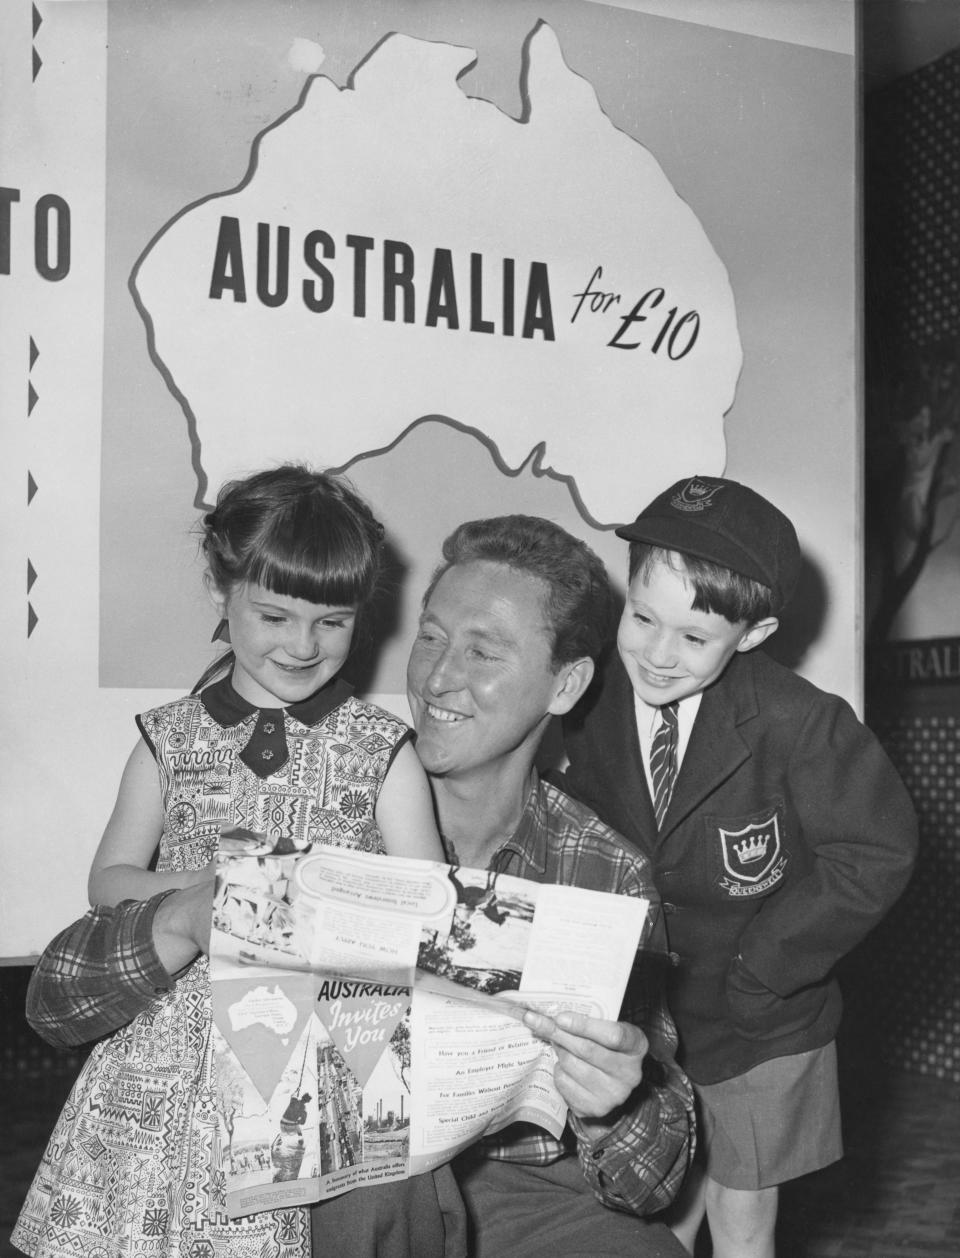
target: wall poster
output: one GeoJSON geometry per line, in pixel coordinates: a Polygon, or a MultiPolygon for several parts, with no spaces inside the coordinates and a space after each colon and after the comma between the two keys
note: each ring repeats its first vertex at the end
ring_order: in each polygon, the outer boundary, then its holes
{"type": "Polygon", "coordinates": [[[655,4],[601,5],[588,0],[170,0],[7,0],[0,12],[0,412],[3,418],[3,717],[4,781],[0,956],[29,957],[84,907],[86,873],[136,734],[133,715],[188,689],[212,657],[213,616],[203,591],[195,524],[223,480],[289,458],[343,470],[374,505],[388,532],[392,597],[383,605],[375,651],[359,663],[357,680],[374,697],[404,715],[403,673],[420,597],[445,535],[461,520],[516,511],[549,516],[592,544],[622,586],[626,549],[611,530],[679,476],[726,473],[771,495],[796,521],[808,563],[796,611],[781,633],[781,655],[826,687],[858,699],[855,75],[851,5],[729,5],[655,4]]]}

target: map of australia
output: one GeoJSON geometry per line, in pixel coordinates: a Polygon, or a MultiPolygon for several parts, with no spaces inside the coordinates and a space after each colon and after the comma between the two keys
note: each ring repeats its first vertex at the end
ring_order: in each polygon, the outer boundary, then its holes
{"type": "Polygon", "coordinates": [[[259,987],[245,993],[243,999],[230,1007],[230,1022],[234,1031],[243,1031],[255,1026],[261,1026],[281,1037],[289,1037],[297,1022],[297,1009],[278,986],[271,988],[259,987]]]}
{"type": "Polygon", "coordinates": [[[566,66],[554,31],[541,23],[528,40],[523,74],[524,114],[519,120],[464,92],[456,79],[476,59],[472,50],[392,33],[375,48],[344,89],[320,74],[309,79],[298,106],[255,138],[245,181],[184,208],[151,242],[134,270],[133,285],[155,362],[185,411],[206,482],[214,487],[240,470],[292,458],[334,468],[389,447],[423,417],[441,417],[486,441],[508,471],[529,464],[569,480],[588,519],[605,525],[633,518],[638,504],[638,466],[652,488],[693,472],[721,472],[724,462],[723,417],[733,402],[742,357],[728,274],[691,207],[678,196],[653,154],[606,118],[590,83],[566,66]]]}

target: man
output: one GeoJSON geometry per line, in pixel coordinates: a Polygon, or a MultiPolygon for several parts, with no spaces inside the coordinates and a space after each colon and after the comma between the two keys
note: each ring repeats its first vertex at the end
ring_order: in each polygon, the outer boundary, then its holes
{"type": "MultiPolygon", "coordinates": [[[[611,625],[612,601],[604,568],[589,548],[545,520],[514,516],[463,524],[443,544],[444,561],[428,589],[408,666],[408,694],[421,762],[430,776],[439,828],[451,861],[542,881],[655,898],[646,865],[591,812],[540,779],[533,762],[551,717],[568,713],[585,692],[611,625]]],[[[666,1207],[682,1178],[692,1147],[689,1085],[673,1064],[675,1035],[660,998],[657,959],[650,945],[626,1004],[636,1001],[635,1021],[612,1022],[566,1013],[554,1019],[528,1012],[524,1022],[537,1034],[554,1042],[558,1057],[555,1079],[571,1113],[563,1142],[528,1124],[515,1124],[456,1159],[455,1169],[472,1227],[470,1252],[480,1258],[685,1253],[662,1224],[638,1224],[637,1217],[666,1207]]]]}
{"type": "MultiPolygon", "coordinates": [[[[444,562],[429,586],[408,667],[408,691],[420,757],[431,779],[440,829],[451,861],[545,881],[655,898],[646,862],[584,807],[539,779],[533,762],[550,719],[569,711],[586,690],[613,619],[611,597],[604,567],[590,549],[548,521],[518,516],[463,524],[443,545],[444,562]]],[[[470,1253],[478,1258],[600,1258],[604,1255],[668,1258],[686,1253],[663,1223],[640,1220],[670,1204],[693,1153],[690,1085],[674,1064],[675,1032],[662,1003],[657,948],[663,945],[658,926],[628,994],[629,1020],[614,1022],[565,1013],[555,1018],[526,1013],[527,1027],[557,1047],[556,1084],[569,1105],[569,1122],[561,1142],[528,1124],[515,1124],[457,1159],[455,1170],[470,1220],[470,1253]]],[[[192,888],[108,912],[94,911],[50,944],[35,973],[28,999],[30,1023],[51,1042],[78,1043],[127,1022],[209,943],[210,886],[192,888]]],[[[362,1205],[348,1194],[315,1208],[315,1253],[431,1256],[445,1230],[447,1255],[462,1253],[461,1217],[446,1167],[434,1175],[363,1192],[362,1205]]]]}

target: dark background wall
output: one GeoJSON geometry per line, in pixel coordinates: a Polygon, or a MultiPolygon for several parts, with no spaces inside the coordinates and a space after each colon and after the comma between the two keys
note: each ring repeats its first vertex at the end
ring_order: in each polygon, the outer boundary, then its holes
{"type": "Polygon", "coordinates": [[[889,917],[846,966],[845,997],[864,1039],[894,1065],[960,1083],[960,794],[960,511],[960,236],[960,5],[870,2],[863,6],[864,67],[863,180],[867,625],[866,718],[887,747],[913,796],[921,823],[921,854],[912,884],[889,917]]]}

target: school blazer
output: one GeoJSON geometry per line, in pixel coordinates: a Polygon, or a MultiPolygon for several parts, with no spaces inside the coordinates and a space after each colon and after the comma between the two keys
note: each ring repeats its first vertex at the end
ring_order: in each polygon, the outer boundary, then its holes
{"type": "Polygon", "coordinates": [[[917,819],[904,785],[877,740],[841,698],[825,693],[759,651],[735,655],[720,679],[704,693],[662,832],[658,834],[641,758],[630,682],[617,654],[610,656],[599,684],[564,721],[565,748],[570,761],[563,785],[651,859],[673,960],[669,981],[670,1006],[680,1033],[680,1061],[695,1082],[711,1083],[742,1073],[763,1060],[820,1047],[835,1037],[842,1005],[832,968],[883,916],[907,884],[917,850],[917,819]]]}

